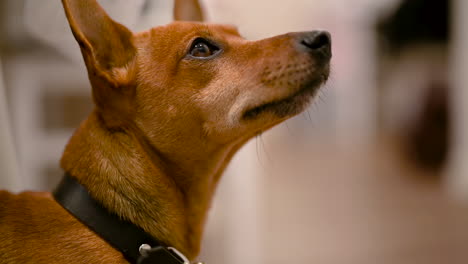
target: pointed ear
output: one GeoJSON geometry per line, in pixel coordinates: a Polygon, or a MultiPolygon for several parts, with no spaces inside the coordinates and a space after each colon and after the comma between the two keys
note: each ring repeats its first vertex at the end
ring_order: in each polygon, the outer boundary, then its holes
{"type": "Polygon", "coordinates": [[[126,66],[132,59],[135,56],[136,50],[132,42],[133,33],[122,25],[113,21],[95,0],[62,0],[63,5],[70,25],[73,33],[81,48],[83,56],[89,71],[90,75],[98,75],[110,82],[114,83],[112,79],[112,69],[126,66]]]}
{"type": "Polygon", "coordinates": [[[205,19],[204,18],[203,10],[198,0],[175,0],[174,7],[174,20],[179,21],[197,21],[201,22],[205,19]]]}

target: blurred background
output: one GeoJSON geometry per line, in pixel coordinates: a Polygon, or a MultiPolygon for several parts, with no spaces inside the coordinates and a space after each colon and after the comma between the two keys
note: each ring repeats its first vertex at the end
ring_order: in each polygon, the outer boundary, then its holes
{"type": "MultiPolygon", "coordinates": [[[[468,0],[329,0],[325,1],[311,0],[201,0],[210,22],[235,24],[247,39],[258,39],[288,32],[324,28],[333,34],[333,71],[331,79],[307,112],[252,140],[235,158],[222,180],[211,212],[200,259],[208,263],[239,264],[319,263],[324,264],[468,264],[468,142],[465,136],[468,132],[468,92],[465,88],[468,78],[468,0]]],[[[51,191],[62,175],[58,163],[64,146],[73,131],[92,109],[89,84],[78,49],[68,29],[59,0],[0,0],[0,188],[17,192],[26,189],[51,191]]],[[[141,30],[171,21],[173,3],[169,0],[101,0],[111,16],[134,30],[141,30]]]]}

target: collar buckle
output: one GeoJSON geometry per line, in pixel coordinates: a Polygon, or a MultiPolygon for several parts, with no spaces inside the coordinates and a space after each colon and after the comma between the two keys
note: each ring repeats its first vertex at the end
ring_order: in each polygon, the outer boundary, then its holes
{"type": "MultiPolygon", "coordinates": [[[[185,255],[184,255],[179,251],[176,249],[172,247],[168,247],[168,249],[177,255],[182,259],[184,260],[184,263],[182,264],[191,264],[185,255]]],[[[195,262],[197,263],[192,263],[195,264],[206,264],[203,262],[195,262]]]]}
{"type": "Polygon", "coordinates": [[[184,255],[179,251],[175,248],[172,247],[168,247],[167,249],[176,255],[184,261],[183,264],[190,264],[190,263],[186,256],[184,255]]]}
{"type": "Polygon", "coordinates": [[[143,244],[139,247],[140,257],[138,260],[138,264],[142,264],[159,263],[158,261],[164,260],[164,263],[185,264],[191,264],[187,257],[175,248],[171,247],[164,247],[160,246],[156,247],[152,247],[147,244],[143,244]]]}

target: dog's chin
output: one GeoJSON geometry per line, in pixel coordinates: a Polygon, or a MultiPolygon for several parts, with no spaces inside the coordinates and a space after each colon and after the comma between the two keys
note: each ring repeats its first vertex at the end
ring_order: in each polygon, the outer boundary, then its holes
{"type": "Polygon", "coordinates": [[[321,86],[327,81],[328,75],[324,75],[310,80],[301,85],[299,89],[293,93],[282,99],[265,103],[253,108],[249,109],[245,111],[242,117],[245,120],[253,120],[258,118],[262,115],[266,113],[272,113],[276,117],[280,119],[291,117],[296,115],[304,111],[310,103],[312,99],[315,95],[321,86]]]}

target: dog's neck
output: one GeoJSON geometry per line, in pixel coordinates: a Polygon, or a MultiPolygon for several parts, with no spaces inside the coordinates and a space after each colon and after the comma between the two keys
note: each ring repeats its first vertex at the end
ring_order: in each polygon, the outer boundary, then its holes
{"type": "Polygon", "coordinates": [[[158,148],[148,143],[146,139],[133,130],[110,130],[104,126],[98,115],[94,112],[80,127],[73,136],[66,148],[61,161],[62,168],[75,177],[88,189],[92,196],[103,204],[106,208],[139,226],[155,238],[180,250],[190,258],[194,258],[199,252],[203,228],[212,197],[221,174],[241,143],[222,147],[210,153],[199,153],[199,158],[195,160],[191,157],[185,157],[185,161],[165,156],[158,152],[158,148]]]}

